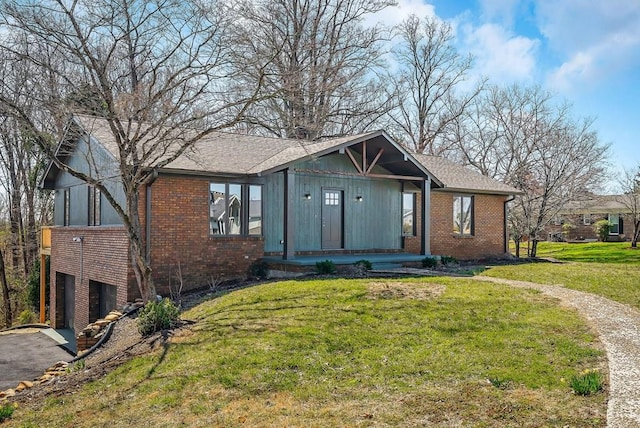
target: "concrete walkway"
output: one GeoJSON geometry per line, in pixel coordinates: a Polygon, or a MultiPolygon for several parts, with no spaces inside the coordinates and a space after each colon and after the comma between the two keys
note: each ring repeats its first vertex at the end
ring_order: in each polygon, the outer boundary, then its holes
{"type": "Polygon", "coordinates": [[[545,294],[559,299],[565,304],[574,308],[592,324],[597,331],[606,351],[609,369],[609,398],[607,412],[607,426],[612,428],[625,427],[640,427],[640,311],[626,305],[615,302],[599,296],[558,286],[547,285],[482,276],[476,276],[472,279],[511,285],[515,287],[537,289],[545,294]]]}

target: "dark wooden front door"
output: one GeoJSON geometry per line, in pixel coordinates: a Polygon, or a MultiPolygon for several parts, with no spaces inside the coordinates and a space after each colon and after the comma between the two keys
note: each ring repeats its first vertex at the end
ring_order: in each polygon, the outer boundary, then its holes
{"type": "Polygon", "coordinates": [[[323,189],[322,220],[322,249],[339,249],[343,248],[343,191],[338,189],[323,189]]]}
{"type": "Polygon", "coordinates": [[[64,327],[67,328],[74,329],[75,315],[75,276],[71,275],[65,275],[64,282],[64,327]]]}

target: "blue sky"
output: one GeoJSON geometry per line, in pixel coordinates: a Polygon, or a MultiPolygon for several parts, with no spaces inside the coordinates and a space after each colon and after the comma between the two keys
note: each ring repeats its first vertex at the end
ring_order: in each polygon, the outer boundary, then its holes
{"type": "Polygon", "coordinates": [[[398,0],[398,6],[384,11],[382,20],[393,25],[412,13],[420,17],[430,16],[449,22],[455,30],[459,53],[473,53],[475,60],[474,74],[487,76],[492,83],[507,84],[516,82],[528,85],[539,85],[571,103],[575,114],[580,117],[595,117],[594,126],[603,142],[611,144],[611,164],[613,173],[640,165],[640,0],[430,0],[398,0]]]}

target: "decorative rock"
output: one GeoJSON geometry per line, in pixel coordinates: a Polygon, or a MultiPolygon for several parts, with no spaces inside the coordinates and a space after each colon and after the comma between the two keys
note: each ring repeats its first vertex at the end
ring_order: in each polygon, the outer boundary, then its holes
{"type": "Polygon", "coordinates": [[[11,397],[15,396],[15,390],[13,389],[8,389],[4,391],[3,390],[4,397],[11,397]]]}
{"type": "Polygon", "coordinates": [[[33,387],[33,382],[27,381],[21,381],[18,385],[16,389],[16,391],[22,391],[33,387]]]}
{"type": "Polygon", "coordinates": [[[103,327],[109,324],[111,321],[104,319],[100,319],[94,323],[96,326],[103,327]]]}
{"type": "Polygon", "coordinates": [[[120,316],[119,315],[110,313],[104,319],[108,321],[114,321],[120,318],[120,316]]]}

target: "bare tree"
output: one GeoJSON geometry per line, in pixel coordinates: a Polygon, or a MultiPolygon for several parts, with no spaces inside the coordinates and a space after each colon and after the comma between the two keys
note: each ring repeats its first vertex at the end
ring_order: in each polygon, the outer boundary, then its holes
{"type": "MultiPolygon", "coordinates": [[[[97,188],[118,213],[128,234],[132,265],[144,300],[155,298],[155,288],[142,240],[139,199],[140,191],[153,175],[154,170],[169,164],[182,155],[199,140],[216,130],[235,124],[254,100],[261,82],[260,73],[244,96],[229,104],[225,95],[231,79],[229,57],[233,47],[229,37],[230,16],[224,6],[215,2],[183,2],[176,0],[141,1],[133,0],[46,0],[39,2],[16,0],[2,4],[2,33],[10,35],[1,48],[12,54],[16,62],[27,61],[33,69],[34,79],[55,83],[36,95],[41,105],[48,106],[55,120],[60,121],[78,108],[78,104],[68,100],[81,94],[82,105],[90,104],[91,111],[104,117],[117,147],[115,169],[124,198],[120,198],[101,171],[82,172],[65,163],[51,148],[49,135],[43,133],[32,115],[10,97],[2,96],[0,106],[4,114],[17,118],[60,169],[97,188]]],[[[28,90],[24,88],[6,88],[16,91],[28,90]]],[[[61,146],[62,151],[73,147],[61,146]]]]}
{"type": "Polygon", "coordinates": [[[633,229],[631,241],[631,248],[637,248],[637,243],[640,238],[640,165],[639,165],[633,169],[625,169],[618,181],[622,194],[618,196],[617,200],[626,207],[630,214],[633,224],[633,229]]]}
{"type": "Polygon", "coordinates": [[[258,80],[264,80],[262,87],[263,100],[246,111],[243,122],[250,131],[291,138],[312,139],[364,130],[387,110],[387,100],[381,99],[382,82],[376,75],[380,71],[383,30],[378,26],[366,28],[361,23],[366,16],[393,4],[393,0],[242,0],[238,7],[234,44],[236,48],[234,59],[238,73],[237,87],[254,87],[258,80]]]}
{"type": "Polygon", "coordinates": [[[456,131],[461,158],[484,174],[501,180],[521,190],[523,194],[516,197],[510,212],[510,227],[516,243],[526,236],[533,242],[529,247],[529,256],[535,256],[539,240],[545,227],[564,205],[567,201],[572,200],[597,188],[604,177],[608,146],[602,144],[592,126],[594,121],[590,118],[576,119],[571,116],[571,107],[565,103],[556,103],[551,94],[537,87],[523,88],[515,85],[507,88],[492,87],[476,100],[463,119],[456,122],[456,131]]]}
{"type": "Polygon", "coordinates": [[[397,71],[389,75],[393,85],[392,95],[396,100],[397,107],[389,112],[392,125],[390,131],[414,151],[434,155],[441,155],[450,148],[451,143],[450,134],[451,128],[466,110],[470,103],[480,92],[485,82],[481,81],[468,93],[462,93],[461,85],[467,78],[467,74],[472,65],[472,56],[462,57],[453,45],[454,35],[451,26],[445,22],[428,17],[422,20],[415,16],[411,16],[399,25],[398,32],[400,41],[393,51],[397,66],[397,71]]]}

